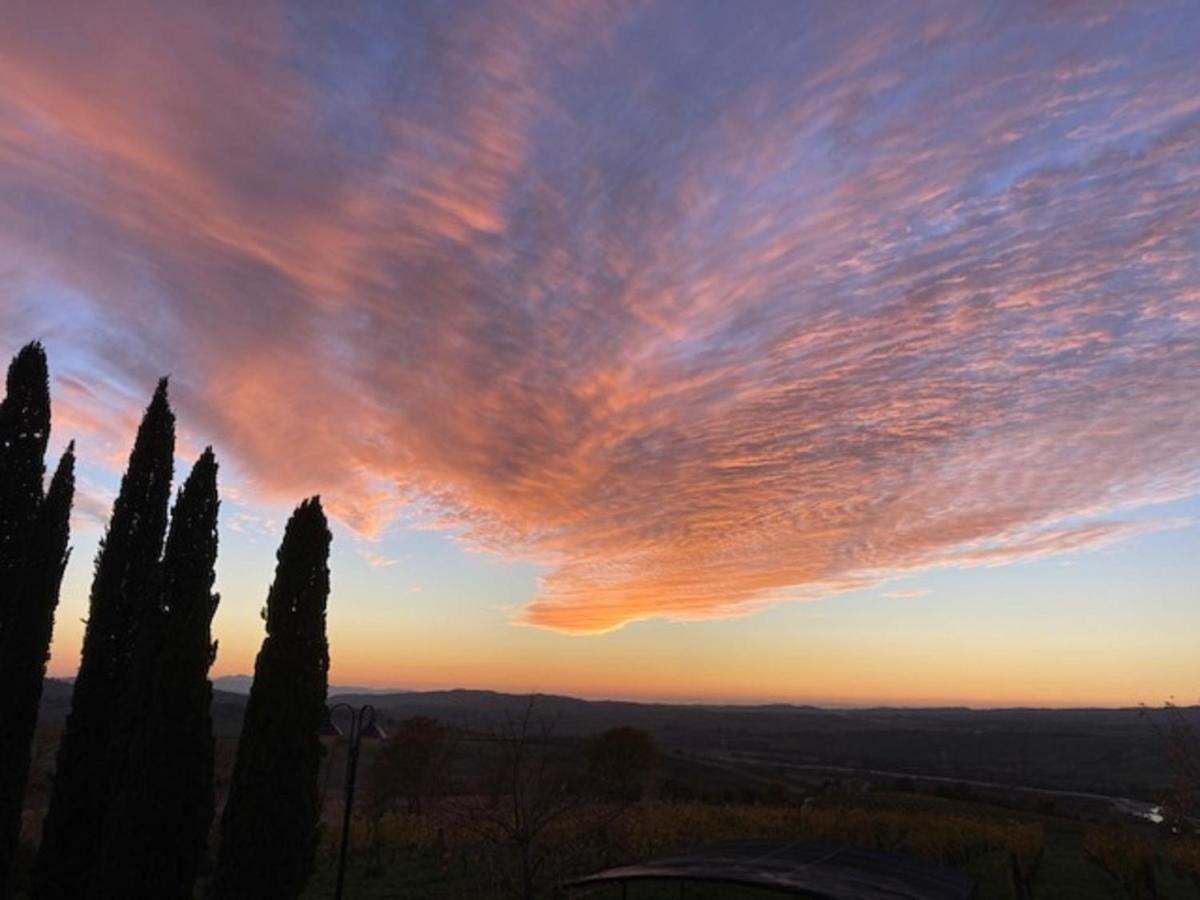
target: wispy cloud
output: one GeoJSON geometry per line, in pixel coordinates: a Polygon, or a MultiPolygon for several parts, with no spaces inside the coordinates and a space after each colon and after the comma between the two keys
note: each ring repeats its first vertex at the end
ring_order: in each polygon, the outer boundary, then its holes
{"type": "Polygon", "coordinates": [[[55,355],[61,429],[88,431],[121,462],[133,421],[158,373],[170,371],[186,419],[235,461],[261,499],[320,493],[348,526],[373,536],[411,504],[473,544],[541,560],[552,569],[519,621],[568,631],[603,631],[637,619],[717,617],[868,586],[892,574],[938,565],[986,565],[1099,545],[1139,533],[1126,511],[1200,490],[1200,68],[1189,62],[1200,13],[1190,5],[1141,3],[1098,18],[1079,8],[894,7],[865,17],[852,5],[823,7],[819,21],[794,4],[696,10],[672,4],[409,5],[330,28],[323,11],[261,5],[214,17],[193,4],[93,4],[62,18],[48,6],[25,5],[0,34],[0,332],[13,343],[40,334],[55,355]]]}
{"type": "Polygon", "coordinates": [[[77,475],[72,512],[72,531],[77,534],[81,532],[102,533],[107,526],[113,500],[111,492],[97,485],[85,477],[77,475]]]}
{"type": "Polygon", "coordinates": [[[359,554],[364,558],[370,567],[377,568],[384,568],[394,566],[399,564],[400,560],[379,552],[368,549],[360,549],[359,554]]]}
{"type": "Polygon", "coordinates": [[[897,599],[914,599],[927,596],[931,594],[931,590],[924,588],[914,588],[912,589],[906,589],[886,591],[882,593],[882,597],[897,599]]]}

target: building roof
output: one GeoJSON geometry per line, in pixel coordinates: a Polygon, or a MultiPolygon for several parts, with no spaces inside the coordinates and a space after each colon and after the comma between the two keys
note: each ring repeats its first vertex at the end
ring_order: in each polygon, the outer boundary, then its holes
{"type": "Polygon", "coordinates": [[[696,881],[772,889],[787,895],[826,900],[968,900],[974,886],[966,873],[922,862],[907,856],[822,841],[738,841],[713,845],[682,854],[604,870],[571,882],[568,889],[637,880],[696,881]]]}

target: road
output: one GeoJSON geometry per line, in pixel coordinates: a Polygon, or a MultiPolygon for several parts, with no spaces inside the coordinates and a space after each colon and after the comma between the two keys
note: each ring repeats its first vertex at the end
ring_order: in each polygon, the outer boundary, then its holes
{"type": "Polygon", "coordinates": [[[768,767],[774,770],[781,769],[818,775],[832,775],[870,779],[903,779],[949,785],[965,785],[978,789],[1010,794],[1014,793],[1046,798],[1082,801],[1105,804],[1122,814],[1156,823],[1162,822],[1160,806],[1145,801],[1081,791],[1064,790],[977,780],[966,778],[858,767],[851,767],[821,764],[790,763],[773,758],[765,761],[750,754],[731,752],[706,752],[699,757],[720,767],[745,774],[747,764],[759,768],[768,767]]]}

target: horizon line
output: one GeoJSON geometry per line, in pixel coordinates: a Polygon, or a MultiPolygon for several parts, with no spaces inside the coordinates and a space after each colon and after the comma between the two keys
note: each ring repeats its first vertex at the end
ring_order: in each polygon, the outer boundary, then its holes
{"type": "MultiPolygon", "coordinates": [[[[577,693],[537,689],[522,690],[459,685],[451,687],[409,687],[329,683],[327,697],[360,693],[385,695],[394,694],[486,693],[518,697],[553,697],[592,703],[621,703],[652,706],[739,707],[748,709],[778,706],[836,711],[881,709],[896,710],[939,710],[952,709],[976,712],[994,712],[1012,710],[1068,711],[1073,710],[1158,710],[1170,703],[1181,709],[1200,708],[1200,700],[1181,704],[1170,698],[1154,703],[1145,701],[1106,703],[1067,701],[1047,703],[1013,700],[990,702],[969,702],[950,700],[855,700],[784,698],[743,698],[695,697],[683,698],[638,696],[634,695],[577,693]]],[[[253,679],[250,673],[211,675],[209,679],[215,687],[220,680],[253,679]]],[[[46,680],[73,682],[75,675],[46,674],[46,680]]],[[[245,692],[224,691],[237,694],[245,692]]]]}

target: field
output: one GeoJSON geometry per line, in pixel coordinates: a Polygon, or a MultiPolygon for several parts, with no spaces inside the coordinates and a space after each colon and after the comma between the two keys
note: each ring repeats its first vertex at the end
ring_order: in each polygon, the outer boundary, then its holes
{"type": "MultiPolygon", "coordinates": [[[[569,875],[730,838],[832,838],[870,847],[902,850],[929,860],[962,867],[977,881],[979,900],[1019,900],[1023,896],[1047,900],[1182,900],[1200,897],[1200,869],[1178,869],[1167,860],[1173,846],[1149,827],[1109,828],[1121,841],[1114,857],[1091,855],[1085,847],[1098,827],[1069,818],[1013,812],[983,804],[905,793],[870,792],[852,796],[831,796],[815,805],[779,805],[649,801],[632,808],[607,851],[579,863],[569,875]],[[1119,848],[1137,843],[1149,850],[1149,880],[1136,869],[1127,872],[1119,848]],[[1022,895],[1012,860],[1025,871],[1028,894],[1022,895]]],[[[501,888],[484,856],[465,845],[440,852],[431,842],[436,830],[410,822],[393,821],[380,846],[368,847],[362,825],[357,829],[348,881],[362,900],[435,900],[500,896],[501,888]]],[[[769,898],[769,891],[695,884],[686,886],[688,900],[703,898],[769,898]]],[[[332,845],[328,845],[306,898],[329,897],[335,872],[332,845]]],[[[626,896],[632,900],[680,897],[677,884],[631,883],[626,896]]],[[[601,900],[621,897],[618,887],[575,894],[601,900]]]]}
{"type": "MultiPolygon", "coordinates": [[[[978,900],[1131,900],[1200,898],[1200,842],[1176,841],[1144,818],[1167,786],[1169,771],[1161,736],[1143,710],[833,710],[784,706],[750,708],[597,702],[539,696],[536,714],[555,727],[543,751],[564,773],[579,767],[591,735],[625,724],[653,735],[659,751],[651,782],[642,798],[619,809],[576,807],[531,843],[530,852],[545,858],[539,882],[552,897],[555,885],[587,873],[730,839],[823,839],[906,853],[967,871],[978,884],[978,900]]],[[[364,745],[346,896],[370,900],[389,898],[440,900],[521,896],[511,886],[515,847],[464,828],[459,793],[495,760],[487,738],[530,699],[481,691],[350,696],[350,702],[376,704],[387,731],[416,716],[435,718],[457,736],[453,777],[419,814],[399,807],[372,811],[371,777],[379,746],[364,745]]],[[[332,896],[346,746],[331,744],[321,776],[326,822],[316,870],[305,896],[311,900],[332,896]]],[[[29,831],[35,834],[68,691],[50,686],[37,747],[29,831]]],[[[216,700],[218,802],[227,783],[245,696],[219,691],[216,700]]],[[[696,884],[686,886],[686,898],[767,898],[763,891],[696,884]]],[[[628,898],[680,897],[678,884],[630,884],[628,898]]],[[[585,896],[617,899],[620,890],[608,887],[585,896]]]]}

